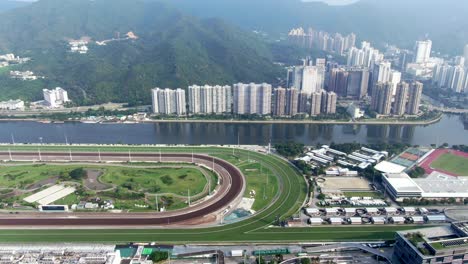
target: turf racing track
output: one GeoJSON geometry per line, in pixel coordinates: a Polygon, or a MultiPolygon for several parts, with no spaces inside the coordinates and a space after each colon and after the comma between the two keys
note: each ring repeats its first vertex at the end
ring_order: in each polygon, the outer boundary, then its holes
{"type": "Polygon", "coordinates": [[[245,179],[241,172],[234,166],[226,161],[205,155],[176,153],[177,154],[127,153],[103,153],[79,152],[73,154],[62,152],[47,152],[39,154],[39,152],[15,152],[11,153],[0,152],[0,158],[11,158],[16,161],[27,161],[40,158],[43,161],[126,161],[130,159],[134,161],[157,162],[191,162],[209,167],[214,169],[220,177],[220,185],[217,192],[208,199],[202,202],[188,208],[172,211],[156,213],[121,213],[117,214],[105,213],[61,213],[7,214],[0,215],[0,226],[101,226],[105,227],[112,226],[152,226],[182,224],[188,221],[192,222],[197,219],[222,211],[241,199],[245,190],[245,179]]]}
{"type": "MultiPolygon", "coordinates": [[[[276,218],[285,219],[298,211],[304,202],[306,195],[306,183],[303,177],[287,161],[275,156],[240,149],[235,151],[237,157],[242,160],[250,159],[260,163],[277,177],[279,184],[278,194],[270,203],[270,205],[250,218],[236,223],[220,226],[205,228],[186,229],[174,228],[142,228],[138,229],[122,228],[102,229],[98,228],[80,229],[75,229],[68,227],[46,229],[22,228],[0,227],[0,242],[8,243],[49,242],[91,242],[114,243],[136,241],[154,241],[162,243],[199,243],[222,242],[267,242],[330,241],[365,241],[389,239],[393,239],[395,230],[414,229],[414,226],[345,226],[302,228],[284,228],[272,227],[276,218]]],[[[143,152],[154,153],[161,151],[168,153],[189,153],[208,154],[226,160],[231,157],[232,149],[219,147],[134,147],[73,146],[41,146],[41,151],[61,151],[66,152],[71,148],[73,152],[97,152],[99,147],[100,151],[111,152],[143,152]]],[[[8,150],[23,152],[38,152],[38,146],[0,146],[4,158],[8,150]]]]}

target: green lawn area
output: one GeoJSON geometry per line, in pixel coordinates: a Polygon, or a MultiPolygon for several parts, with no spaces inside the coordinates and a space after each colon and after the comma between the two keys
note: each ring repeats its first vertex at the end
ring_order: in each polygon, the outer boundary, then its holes
{"type": "MultiPolygon", "coordinates": [[[[201,193],[204,198],[203,192],[208,183],[204,173],[211,179],[211,189],[216,188],[217,175],[206,169],[188,164],[187,165],[162,163],[153,168],[138,168],[141,164],[134,167],[102,165],[42,164],[33,165],[29,164],[10,166],[0,166],[0,187],[27,189],[36,184],[34,189],[43,188],[48,184],[52,185],[61,182],[60,175],[68,175],[70,171],[79,168],[98,170],[104,172],[98,180],[111,188],[118,187],[110,191],[96,191],[85,189],[69,195],[54,203],[69,205],[76,204],[83,200],[89,200],[98,197],[104,200],[113,200],[116,208],[133,211],[154,211],[156,198],[150,194],[158,193],[161,206],[166,197],[172,201],[166,205],[166,210],[172,210],[187,207],[187,196],[189,188],[191,197],[201,193]],[[136,205],[150,205],[146,208],[141,208],[136,205]],[[177,197],[172,194],[184,196],[183,198],[177,197]],[[134,192],[136,196],[129,195],[134,192]]],[[[20,196],[8,198],[5,202],[22,202],[23,198],[37,191],[32,191],[20,196]]],[[[70,179],[66,181],[74,181],[70,179]]]]}
{"type": "Polygon", "coordinates": [[[25,188],[30,185],[41,181],[47,179],[61,175],[69,172],[76,167],[52,166],[38,164],[36,165],[8,166],[0,166],[0,186],[5,187],[16,187],[21,189],[25,188]]]}
{"type": "Polygon", "coordinates": [[[460,176],[468,176],[468,159],[463,157],[451,154],[446,153],[442,155],[437,159],[429,165],[434,169],[438,169],[450,172],[460,176]]]}
{"type": "Polygon", "coordinates": [[[201,193],[208,183],[205,177],[201,171],[195,168],[132,168],[110,167],[105,167],[106,172],[101,176],[100,181],[106,184],[133,187],[130,189],[137,191],[142,191],[150,193],[171,193],[179,195],[187,195],[188,191],[193,195],[201,193]]]}
{"type": "Polygon", "coordinates": [[[230,162],[238,167],[242,172],[246,178],[247,184],[246,191],[243,196],[246,197],[251,198],[250,192],[255,190],[255,201],[252,207],[253,210],[257,211],[267,206],[277,193],[278,189],[278,180],[274,173],[266,166],[260,164],[255,158],[248,156],[242,156],[239,152],[235,152],[234,155],[232,153],[226,154],[213,154],[217,157],[230,162]]]}

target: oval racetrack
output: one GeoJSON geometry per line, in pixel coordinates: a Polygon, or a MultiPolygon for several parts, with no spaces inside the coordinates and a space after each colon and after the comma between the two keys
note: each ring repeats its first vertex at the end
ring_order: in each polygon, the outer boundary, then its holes
{"type": "Polygon", "coordinates": [[[78,153],[56,152],[12,152],[10,158],[10,152],[0,152],[0,159],[7,160],[11,158],[16,161],[23,161],[40,160],[45,162],[60,161],[89,162],[103,161],[162,162],[192,162],[212,168],[217,172],[220,184],[216,192],[204,201],[187,208],[173,211],[153,213],[40,213],[27,213],[0,215],[0,226],[154,226],[179,224],[201,218],[211,214],[215,214],[225,209],[234,202],[239,200],[243,195],[245,188],[245,179],[242,173],[233,165],[223,160],[200,154],[185,154],[179,153],[175,154],[143,153],[100,153],[82,152],[78,153]]]}

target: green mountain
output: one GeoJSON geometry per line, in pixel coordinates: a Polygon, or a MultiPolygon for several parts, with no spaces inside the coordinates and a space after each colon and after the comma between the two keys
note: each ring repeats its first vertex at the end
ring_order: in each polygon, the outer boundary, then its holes
{"type": "Polygon", "coordinates": [[[111,101],[119,102],[146,103],[150,102],[150,89],[156,86],[163,87],[186,87],[192,83],[231,84],[238,81],[273,82],[282,71],[272,63],[272,56],[267,45],[253,34],[245,32],[229,25],[218,19],[208,19],[200,20],[183,14],[165,4],[140,0],[43,0],[5,13],[0,18],[0,52],[14,52],[22,56],[29,56],[33,58],[32,62],[15,68],[31,70],[47,77],[39,85],[9,80],[4,73],[0,72],[0,98],[17,96],[27,99],[39,99],[41,86],[51,87],[57,85],[69,90],[72,99],[80,103],[99,103],[111,101]],[[88,37],[95,41],[99,41],[115,37],[119,32],[122,36],[131,30],[139,39],[115,41],[103,46],[90,43],[88,54],[76,54],[68,52],[67,40],[88,37]]]}

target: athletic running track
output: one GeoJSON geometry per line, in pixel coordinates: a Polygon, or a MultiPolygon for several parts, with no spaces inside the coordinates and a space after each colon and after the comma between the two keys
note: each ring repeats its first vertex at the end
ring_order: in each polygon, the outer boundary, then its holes
{"type": "Polygon", "coordinates": [[[468,153],[463,152],[455,150],[445,149],[436,149],[418,165],[422,168],[429,174],[433,172],[433,171],[437,171],[448,175],[455,176],[461,176],[439,169],[435,169],[431,167],[431,164],[436,160],[442,155],[448,153],[459,156],[464,157],[468,159],[468,153]]]}
{"type": "Polygon", "coordinates": [[[206,200],[200,203],[184,209],[174,211],[153,213],[36,213],[4,214],[0,216],[0,226],[156,226],[172,224],[181,224],[198,219],[211,214],[215,214],[227,208],[230,204],[240,200],[245,190],[245,179],[242,173],[234,166],[226,161],[205,155],[197,154],[171,154],[149,153],[107,153],[75,152],[71,154],[66,152],[0,152],[0,159],[4,160],[25,161],[37,160],[46,161],[72,161],[79,162],[118,161],[173,162],[192,162],[212,168],[217,172],[220,178],[220,185],[216,193],[206,200]]]}

